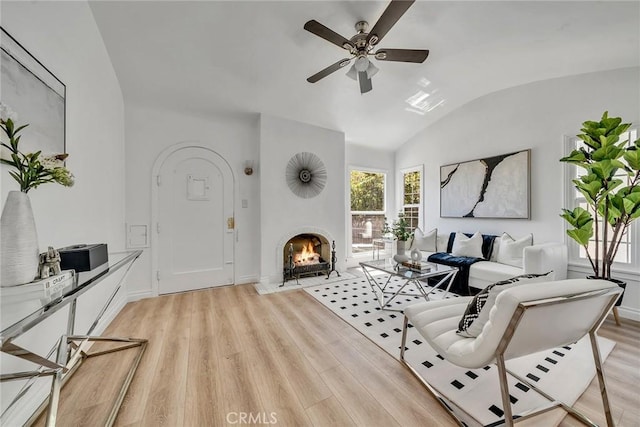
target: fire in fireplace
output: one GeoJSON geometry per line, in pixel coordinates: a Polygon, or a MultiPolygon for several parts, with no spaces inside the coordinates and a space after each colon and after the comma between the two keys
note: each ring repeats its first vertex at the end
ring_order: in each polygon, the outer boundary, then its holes
{"type": "Polygon", "coordinates": [[[284,262],[282,287],[287,280],[295,279],[297,284],[299,277],[326,274],[328,279],[330,275],[334,270],[340,277],[340,275],[335,269],[335,264],[337,260],[335,254],[335,242],[330,246],[328,240],[321,235],[311,234],[301,234],[294,237],[288,241],[283,249],[284,262]]]}
{"type": "Polygon", "coordinates": [[[303,245],[301,252],[294,253],[294,257],[293,260],[295,265],[298,266],[318,264],[320,263],[322,258],[318,252],[315,252],[314,247],[310,240],[307,245],[303,245]]]}

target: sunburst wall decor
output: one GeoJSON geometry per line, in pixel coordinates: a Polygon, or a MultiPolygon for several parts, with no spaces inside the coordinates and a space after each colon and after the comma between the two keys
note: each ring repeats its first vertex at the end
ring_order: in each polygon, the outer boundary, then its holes
{"type": "Polygon", "coordinates": [[[312,153],[306,152],[301,152],[294,155],[289,161],[286,168],[286,177],[287,185],[294,194],[302,198],[312,198],[321,193],[325,186],[327,178],[327,173],[325,165],[319,157],[312,153]]]}

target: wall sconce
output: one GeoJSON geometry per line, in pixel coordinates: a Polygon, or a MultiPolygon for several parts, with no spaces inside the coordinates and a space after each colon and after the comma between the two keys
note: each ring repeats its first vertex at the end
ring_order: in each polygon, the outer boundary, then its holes
{"type": "Polygon", "coordinates": [[[249,176],[253,174],[254,170],[254,162],[251,160],[246,160],[244,164],[244,173],[249,176]]]}

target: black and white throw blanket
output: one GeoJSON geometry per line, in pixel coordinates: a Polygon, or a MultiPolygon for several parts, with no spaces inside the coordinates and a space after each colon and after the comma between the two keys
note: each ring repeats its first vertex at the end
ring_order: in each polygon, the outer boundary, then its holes
{"type": "Polygon", "coordinates": [[[448,253],[438,252],[429,256],[427,260],[430,262],[457,267],[459,270],[451,286],[450,291],[459,295],[467,296],[471,294],[468,284],[471,264],[485,260],[482,258],[459,256],[455,256],[448,253]]]}

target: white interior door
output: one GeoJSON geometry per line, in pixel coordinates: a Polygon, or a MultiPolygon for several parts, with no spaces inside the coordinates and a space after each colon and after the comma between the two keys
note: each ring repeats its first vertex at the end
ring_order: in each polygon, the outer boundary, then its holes
{"type": "Polygon", "coordinates": [[[176,151],[169,156],[161,166],[158,181],[158,222],[156,226],[158,241],[158,269],[157,276],[160,294],[180,292],[234,283],[233,249],[234,241],[233,196],[233,176],[227,163],[218,155],[206,149],[198,147],[187,147],[176,151]]]}

